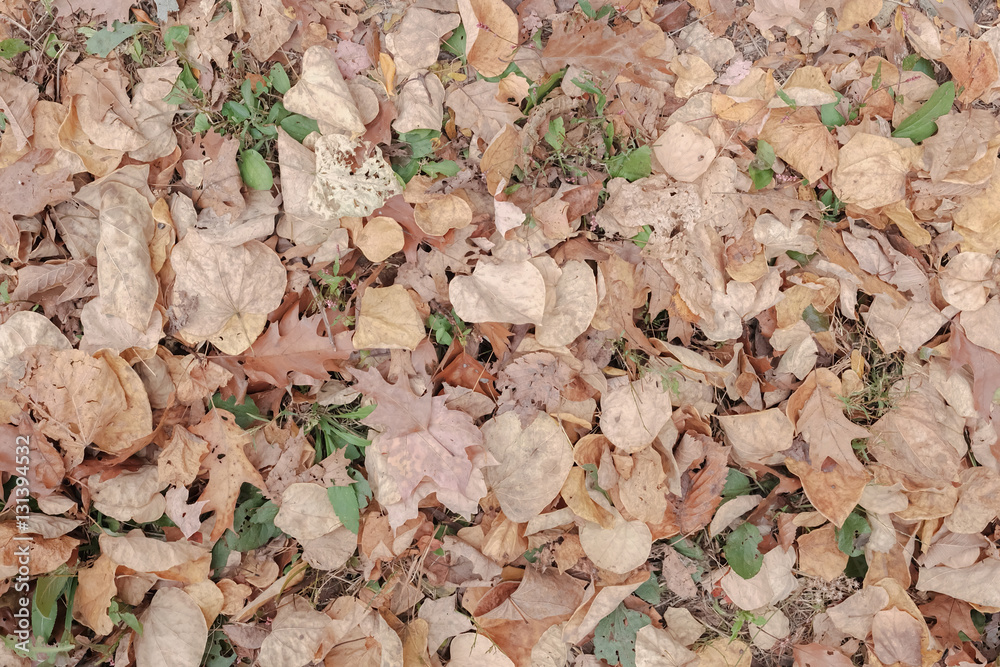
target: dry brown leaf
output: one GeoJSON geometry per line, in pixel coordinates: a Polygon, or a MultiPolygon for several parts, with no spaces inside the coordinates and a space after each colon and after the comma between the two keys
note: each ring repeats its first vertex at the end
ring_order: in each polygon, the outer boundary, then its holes
{"type": "Polygon", "coordinates": [[[340,71],[335,57],[328,48],[321,46],[313,46],[303,54],[302,73],[299,80],[285,95],[283,101],[284,105],[289,111],[317,119],[324,134],[340,131],[346,131],[358,137],[365,132],[365,127],[354,100],[340,71]]]}
{"type": "Polygon", "coordinates": [[[732,446],[734,455],[737,461],[768,464],[780,462],[784,459],[780,454],[791,447],[794,431],[792,424],[781,410],[773,408],[768,410],[739,415],[719,416],[719,421],[726,439],[726,443],[732,446]]]}
{"type": "Polygon", "coordinates": [[[43,346],[58,350],[70,349],[71,345],[66,337],[50,320],[40,313],[32,311],[21,311],[11,315],[0,327],[0,374],[14,380],[20,380],[24,375],[26,363],[22,356],[25,349],[32,346],[43,346]]]}
{"type": "Polygon", "coordinates": [[[680,182],[693,182],[705,173],[711,165],[716,154],[716,149],[712,140],[695,127],[682,122],[678,122],[671,125],[653,144],[653,153],[658,163],[667,174],[680,182]]]}
{"type": "Polygon", "coordinates": [[[456,13],[441,14],[424,7],[411,6],[406,11],[396,30],[385,37],[385,42],[395,61],[398,79],[405,80],[415,71],[428,68],[438,60],[441,38],[456,28],[461,22],[460,16],[456,13]]]}
{"type": "Polygon", "coordinates": [[[110,183],[102,189],[100,219],[100,237],[97,247],[98,281],[104,313],[120,318],[139,331],[144,331],[148,326],[159,288],[151,264],[149,246],[154,230],[152,211],[144,196],[135,190],[116,183],[110,183]]]}
{"type": "Polygon", "coordinates": [[[941,566],[920,569],[916,590],[937,592],[976,605],[987,607],[1000,607],[1000,588],[992,584],[1000,578],[1000,560],[988,558],[970,566],[961,568],[941,566]]]}
{"type": "Polygon", "coordinates": [[[384,288],[369,287],[363,294],[359,307],[353,343],[355,349],[401,349],[414,350],[425,337],[425,329],[415,304],[406,289],[399,284],[384,288]]]}
{"type": "Polygon", "coordinates": [[[612,510],[615,523],[608,530],[593,522],[586,522],[579,530],[580,542],[588,558],[598,567],[620,575],[626,574],[644,564],[650,555],[652,540],[650,529],[641,521],[627,521],[616,510],[612,510]]]}
{"type": "MultiPolygon", "coordinates": [[[[542,320],[538,322],[535,331],[536,340],[545,347],[554,348],[570,344],[588,329],[596,311],[598,298],[596,280],[592,270],[584,261],[570,260],[558,270],[557,279],[553,285],[550,279],[553,273],[546,271],[542,271],[546,281],[546,302],[542,320]]],[[[542,257],[534,260],[537,269],[542,257]]]]}
{"type": "Polygon", "coordinates": [[[838,548],[835,526],[828,525],[798,537],[799,567],[804,573],[819,577],[827,581],[832,581],[843,574],[848,561],[848,556],[838,548]]]}
{"type": "Polygon", "coordinates": [[[821,177],[837,167],[838,161],[838,146],[835,138],[822,123],[816,110],[799,102],[797,96],[792,96],[800,106],[794,110],[788,109],[772,111],[760,134],[760,138],[772,145],[776,154],[804,176],[811,183],[818,182],[821,177]]]}
{"type": "Polygon", "coordinates": [[[835,193],[843,202],[870,209],[891,204],[904,198],[905,192],[905,179],[909,166],[909,160],[899,143],[889,138],[858,132],[840,150],[837,165],[832,174],[832,186],[835,193]]]}
{"type": "Polygon", "coordinates": [[[531,324],[541,322],[544,318],[546,293],[543,275],[530,261],[498,264],[479,262],[471,276],[456,276],[449,285],[449,297],[459,317],[468,322],[504,322],[512,324],[531,324]]]}
{"type": "Polygon", "coordinates": [[[608,390],[602,395],[600,426],[605,436],[623,453],[632,453],[641,451],[650,445],[670,419],[671,413],[671,400],[669,392],[653,374],[648,374],[639,380],[631,382],[625,377],[616,382],[609,382],[608,390]]]}
{"type": "Polygon", "coordinates": [[[198,500],[208,500],[204,508],[205,512],[215,511],[215,521],[210,537],[212,541],[219,539],[226,530],[233,528],[233,518],[242,484],[248,483],[262,490],[267,488],[260,474],[247,458],[244,448],[252,442],[250,435],[237,426],[231,413],[215,409],[198,424],[188,429],[194,434],[206,440],[211,446],[208,456],[203,460],[208,471],[208,482],[198,500]]]}
{"type": "Polygon", "coordinates": [[[526,428],[522,428],[519,417],[514,412],[507,412],[487,422],[482,429],[485,447],[500,464],[485,468],[486,481],[495,493],[506,516],[515,522],[522,523],[534,517],[558,496],[573,464],[573,453],[568,436],[560,424],[546,414],[539,412],[526,428]]]}
{"type": "Polygon", "coordinates": [[[796,587],[796,580],[792,572],[796,557],[794,549],[784,550],[779,546],[765,554],[760,571],[750,579],[745,579],[733,571],[728,572],[720,581],[720,586],[738,608],[746,610],[755,610],[767,606],[773,606],[790,595],[796,587]]]}
{"type": "Polygon", "coordinates": [[[36,86],[6,72],[0,72],[0,110],[5,116],[15,139],[17,150],[24,148],[34,133],[34,120],[32,111],[38,99],[38,90],[36,86]]]}
{"type": "Polygon", "coordinates": [[[647,625],[639,629],[635,642],[635,661],[636,667],[683,667],[694,660],[697,660],[697,655],[678,641],[671,633],[651,625],[647,625]]]}
{"type": "Polygon", "coordinates": [[[927,302],[909,301],[898,308],[889,296],[882,294],[876,294],[864,319],[884,352],[891,353],[901,349],[911,354],[916,353],[920,346],[929,340],[947,320],[934,306],[927,302]]]}
{"type": "Polygon", "coordinates": [[[135,639],[136,667],[156,667],[167,664],[183,667],[197,667],[201,662],[208,636],[208,627],[200,608],[193,598],[180,588],[164,588],[157,591],[147,610],[139,617],[144,631],[135,639]]]}
{"type": "Polygon", "coordinates": [[[179,335],[193,345],[207,340],[227,354],[242,354],[259,336],[267,321],[267,314],[279,306],[286,287],[285,270],[276,253],[259,241],[250,241],[234,248],[207,242],[192,229],[174,248],[171,259],[176,276],[172,294],[171,318],[179,328],[179,335]]]}
{"type": "Polygon", "coordinates": [[[458,8],[463,24],[467,26],[466,41],[466,57],[470,65],[474,66],[484,77],[497,77],[505,72],[516,50],[518,42],[518,20],[513,11],[501,0],[458,0],[458,8]]]}
{"type": "MultiPolygon", "coordinates": [[[[281,388],[289,386],[294,379],[300,384],[306,384],[306,378],[311,378],[317,385],[330,376],[323,365],[327,362],[345,359],[350,356],[350,350],[338,349],[335,341],[317,332],[325,327],[322,313],[300,318],[297,304],[284,313],[280,322],[271,323],[266,331],[254,343],[244,358],[243,369],[251,380],[267,382],[281,388]]],[[[210,387],[200,398],[215,391],[215,387],[210,387]]],[[[224,378],[218,384],[224,384],[229,378],[224,378]]],[[[179,396],[181,403],[188,403],[179,396]]]]}
{"type": "Polygon", "coordinates": [[[437,197],[426,203],[417,203],[414,208],[414,219],[418,227],[430,236],[442,236],[452,229],[460,229],[468,226],[472,222],[473,212],[469,203],[464,199],[456,194],[450,194],[437,197]]]}
{"type": "Polygon", "coordinates": [[[103,533],[99,538],[101,552],[119,565],[138,572],[146,572],[154,574],[161,578],[188,583],[194,583],[207,579],[210,570],[211,552],[204,546],[186,541],[165,542],[147,537],[139,530],[133,530],[123,536],[111,536],[103,533]]]}
{"type": "Polygon", "coordinates": [[[318,484],[310,483],[297,483],[289,486],[282,495],[280,508],[274,520],[275,526],[302,543],[323,536],[339,527],[341,523],[329,499],[326,488],[318,484]]]}
{"type": "Polygon", "coordinates": [[[73,611],[74,617],[99,635],[107,635],[114,629],[114,625],[108,613],[109,606],[117,591],[115,583],[115,575],[118,565],[105,554],[101,554],[91,566],[81,569],[78,574],[78,584],[73,603],[73,611]]]}
{"type": "Polygon", "coordinates": [[[385,260],[403,249],[404,243],[404,233],[402,227],[393,219],[386,216],[377,216],[370,219],[364,226],[360,232],[355,235],[354,240],[355,244],[362,252],[369,261],[377,263],[385,260]]]}
{"type": "Polygon", "coordinates": [[[875,654],[883,664],[899,664],[917,667],[923,663],[921,648],[922,633],[926,630],[926,626],[908,613],[899,609],[893,608],[877,612],[874,616],[872,624],[872,634],[875,654]]]}
{"type": "Polygon", "coordinates": [[[454,511],[467,516],[475,512],[479,501],[487,492],[482,467],[494,460],[482,446],[483,436],[466,413],[445,408],[446,396],[433,397],[428,394],[417,398],[404,381],[392,386],[385,382],[377,371],[372,370],[365,374],[357,373],[357,388],[374,399],[378,406],[363,422],[383,431],[372,440],[366,452],[369,480],[376,498],[387,511],[392,526],[397,527],[417,515],[417,504],[428,495],[434,492],[438,500],[454,511]]]}
{"type": "Polygon", "coordinates": [[[234,28],[237,33],[247,32],[250,36],[248,43],[248,47],[252,55],[260,61],[267,61],[292,35],[296,25],[287,14],[284,5],[278,0],[238,0],[232,5],[234,28]]]}
{"type": "Polygon", "coordinates": [[[839,631],[862,641],[866,640],[870,633],[874,616],[889,603],[889,596],[885,589],[876,586],[866,588],[855,593],[839,604],[830,607],[826,610],[834,625],[839,631]]]}

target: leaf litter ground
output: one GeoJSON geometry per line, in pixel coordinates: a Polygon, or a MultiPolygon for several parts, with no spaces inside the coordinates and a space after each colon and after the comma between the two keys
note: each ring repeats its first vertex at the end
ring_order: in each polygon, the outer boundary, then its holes
{"type": "Polygon", "coordinates": [[[239,0],[235,3],[0,0],[0,407],[2,663],[14,665],[479,665],[514,666],[984,665],[1000,657],[999,567],[1000,447],[993,415],[1000,378],[1000,122],[1000,29],[994,4],[959,0],[911,5],[875,0],[554,2],[550,0],[429,0],[368,6],[359,1],[239,0]]]}

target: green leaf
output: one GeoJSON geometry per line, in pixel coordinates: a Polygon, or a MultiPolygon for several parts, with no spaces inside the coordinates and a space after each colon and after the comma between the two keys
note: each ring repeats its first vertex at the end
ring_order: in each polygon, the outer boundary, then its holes
{"type": "Polygon", "coordinates": [[[360,510],[357,496],[353,484],[348,486],[334,486],[327,489],[329,499],[338,517],[344,525],[354,533],[358,535],[360,524],[360,510]]]}
{"type": "Polygon", "coordinates": [[[641,232],[630,239],[641,249],[642,249],[648,244],[652,229],[650,225],[644,225],[641,232]]]}
{"type": "Polygon", "coordinates": [[[195,118],[193,128],[193,132],[200,133],[208,131],[211,127],[211,122],[209,116],[204,113],[198,113],[195,118]]]}
{"type": "Polygon", "coordinates": [[[622,603],[613,612],[601,620],[597,625],[594,632],[594,654],[596,658],[606,660],[608,664],[624,667],[635,667],[635,642],[638,631],[643,627],[651,623],[650,618],[642,613],[626,609],[622,603]]]}
{"type": "Polygon", "coordinates": [[[811,260],[815,253],[811,255],[807,255],[798,251],[788,250],[785,254],[792,259],[797,262],[802,266],[806,266],[811,260]]]}
{"type": "Polygon", "coordinates": [[[578,76],[571,81],[586,92],[594,95],[597,102],[596,108],[598,115],[603,115],[607,100],[605,93],[594,83],[578,76]]]}
{"type": "Polygon", "coordinates": [[[900,124],[891,135],[896,138],[908,138],[915,143],[919,143],[936,133],[937,129],[936,120],[950,111],[955,99],[955,85],[952,80],[941,85],[919,109],[904,120],[900,124]]]}
{"type": "Polygon", "coordinates": [[[32,612],[31,623],[34,634],[48,642],[53,630],[58,613],[57,601],[70,578],[66,573],[37,578],[34,594],[32,598],[32,612]]]}
{"type": "MultiPolygon", "coordinates": [[[[55,33],[49,33],[46,38],[43,49],[46,55],[52,58],[58,58],[59,52],[63,45],[55,33]]],[[[2,46],[0,46],[0,51],[2,51],[2,46]]]]}
{"type": "Polygon", "coordinates": [[[467,35],[464,25],[459,25],[452,33],[450,37],[442,43],[442,48],[447,52],[454,56],[465,59],[467,35]]]}
{"type": "Polygon", "coordinates": [[[733,571],[743,578],[748,580],[760,571],[763,557],[759,550],[759,545],[762,539],[760,532],[757,527],[749,522],[745,522],[728,535],[724,548],[724,554],[733,571]]]}
{"type": "Polygon", "coordinates": [[[291,86],[289,78],[283,66],[279,63],[274,63],[269,74],[270,81],[276,92],[283,95],[289,90],[291,86]]]}
{"type": "Polygon", "coordinates": [[[880,87],[882,78],[881,68],[883,63],[879,62],[876,72],[873,76],[872,83],[871,82],[872,91],[876,90],[880,87]]]}
{"type": "Polygon", "coordinates": [[[266,163],[262,155],[257,150],[249,149],[243,151],[239,160],[239,167],[242,179],[247,186],[255,190],[270,190],[273,185],[273,175],[270,168],[266,163]]]}
{"type": "Polygon", "coordinates": [[[902,65],[903,71],[914,71],[923,73],[932,78],[935,77],[934,67],[933,63],[929,60],[920,56],[919,54],[913,53],[904,58],[902,65]]]}
{"type": "Polygon", "coordinates": [[[607,160],[607,167],[609,175],[613,178],[624,178],[631,182],[647,177],[651,174],[651,148],[648,144],[637,149],[615,155],[607,160]]]}
{"type": "Polygon", "coordinates": [[[168,51],[176,51],[185,44],[190,34],[190,28],[186,25],[175,25],[168,28],[164,36],[165,49],[168,51]]]}
{"type": "Polygon", "coordinates": [[[123,24],[115,19],[110,29],[106,27],[92,34],[86,41],[86,52],[106,59],[112,50],[129,38],[153,29],[153,27],[142,23],[123,24]]]}
{"type": "Polygon", "coordinates": [[[829,316],[816,310],[811,302],[804,310],[802,314],[802,318],[814,333],[829,331],[831,320],[829,316]]]}
{"type": "Polygon", "coordinates": [[[752,165],[748,166],[748,172],[756,189],[759,190],[763,189],[773,181],[773,172],[771,168],[760,169],[752,165]]]}
{"type": "Polygon", "coordinates": [[[727,480],[722,492],[723,499],[730,499],[735,497],[749,494],[752,489],[748,476],[733,468],[729,468],[727,475],[727,480]]]}
{"type": "Polygon", "coordinates": [[[10,59],[22,53],[26,52],[31,49],[28,44],[23,40],[18,38],[11,38],[0,41],[0,58],[10,59]]]}
{"type": "Polygon", "coordinates": [[[655,605],[660,603],[662,594],[657,578],[652,572],[648,579],[639,586],[633,593],[650,604],[655,605]]]}
{"type": "Polygon", "coordinates": [[[592,20],[596,19],[596,13],[591,4],[588,0],[577,0],[580,6],[582,11],[588,18],[592,20]]]}
{"type": "Polygon", "coordinates": [[[767,141],[760,139],[757,144],[756,157],[755,161],[763,168],[769,169],[773,166],[776,156],[774,149],[767,141]]]}
{"type": "Polygon", "coordinates": [[[564,145],[566,136],[566,132],[563,118],[560,116],[550,121],[549,126],[543,138],[555,151],[561,151],[564,145]]]}
{"type": "Polygon", "coordinates": [[[399,139],[410,146],[412,152],[411,156],[415,159],[419,159],[431,155],[434,150],[432,141],[440,136],[440,131],[429,129],[418,129],[399,135],[399,139]]]}
{"type": "Polygon", "coordinates": [[[292,114],[280,121],[280,125],[292,138],[301,143],[310,133],[319,131],[318,124],[315,120],[298,114],[292,114]]]}
{"type": "MultiPolygon", "coordinates": [[[[846,124],[846,118],[836,109],[839,102],[832,102],[827,104],[821,105],[820,110],[821,122],[828,128],[842,126],[846,124]]],[[[839,93],[837,93],[838,98],[843,96],[839,93]]]]}
{"type": "Polygon", "coordinates": [[[226,410],[234,415],[237,423],[241,428],[246,429],[250,428],[257,422],[267,421],[253,401],[248,396],[242,404],[237,404],[235,396],[231,396],[227,399],[223,400],[219,391],[212,398],[212,403],[215,408],[226,410]]]}
{"type": "Polygon", "coordinates": [[[776,92],[779,98],[787,104],[793,111],[797,109],[797,105],[795,101],[788,95],[784,91],[779,89],[776,92]]]}
{"type": "Polygon", "coordinates": [[[839,550],[851,557],[861,556],[864,552],[864,545],[858,543],[860,537],[871,533],[871,528],[866,518],[856,512],[852,512],[845,520],[842,526],[835,531],[839,550]]]}
{"type": "Polygon", "coordinates": [[[432,177],[436,177],[440,175],[450,177],[457,175],[460,170],[459,164],[452,160],[442,160],[444,161],[430,162],[425,164],[421,167],[421,171],[426,175],[432,177]]]}

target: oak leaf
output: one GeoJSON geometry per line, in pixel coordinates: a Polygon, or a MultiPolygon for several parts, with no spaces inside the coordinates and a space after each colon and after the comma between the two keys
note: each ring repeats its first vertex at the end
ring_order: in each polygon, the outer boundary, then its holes
{"type": "Polygon", "coordinates": [[[252,442],[252,437],[235,424],[235,418],[229,413],[215,409],[198,424],[188,429],[194,434],[206,440],[211,446],[208,456],[204,459],[203,467],[208,472],[208,482],[199,499],[208,501],[204,507],[205,512],[215,511],[215,522],[210,537],[212,541],[218,540],[226,530],[233,527],[234,515],[242,484],[248,483],[262,490],[267,488],[260,474],[247,458],[244,448],[252,442]]]}
{"type": "Polygon", "coordinates": [[[324,364],[329,361],[347,359],[350,355],[350,350],[338,350],[333,340],[317,332],[324,318],[319,314],[300,318],[297,303],[283,315],[280,321],[271,323],[267,330],[256,340],[243,358],[243,369],[251,380],[269,383],[280,388],[288,387],[297,375],[300,380],[295,384],[302,384],[301,376],[307,376],[318,382],[328,379],[329,374],[324,368],[324,364]]]}

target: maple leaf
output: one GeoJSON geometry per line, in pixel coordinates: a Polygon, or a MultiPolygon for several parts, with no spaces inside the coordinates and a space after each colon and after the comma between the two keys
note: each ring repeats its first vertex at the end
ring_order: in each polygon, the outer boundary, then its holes
{"type": "Polygon", "coordinates": [[[370,369],[366,372],[354,372],[356,380],[354,387],[373,399],[377,405],[374,411],[362,420],[363,424],[382,431],[384,435],[391,437],[401,436],[425,430],[429,427],[433,408],[431,396],[416,397],[404,381],[394,385],[387,383],[377,370],[370,369]]]}
{"type": "Polygon", "coordinates": [[[331,339],[317,333],[323,318],[321,314],[300,318],[297,303],[284,314],[279,322],[272,323],[243,356],[243,369],[252,381],[266,382],[280,388],[287,388],[292,382],[290,375],[294,373],[306,375],[318,381],[326,380],[329,376],[323,365],[327,361],[348,359],[353,350],[338,350],[331,339]]]}
{"type": "Polygon", "coordinates": [[[858,473],[864,468],[855,455],[851,444],[854,439],[864,439],[870,436],[867,430],[847,420],[843,413],[843,405],[826,387],[818,386],[806,402],[799,415],[796,427],[809,445],[810,458],[814,467],[819,468],[828,457],[858,473]]]}
{"type": "Polygon", "coordinates": [[[391,386],[373,369],[364,374],[358,373],[356,387],[377,401],[379,406],[362,422],[368,425],[385,429],[373,439],[366,452],[366,466],[370,476],[369,482],[377,499],[388,513],[391,525],[395,528],[416,515],[419,501],[432,493],[436,494],[437,499],[455,512],[468,515],[476,511],[479,499],[487,493],[482,467],[496,463],[483,446],[483,435],[466,413],[445,408],[446,397],[415,396],[403,382],[391,386]]]}
{"type": "Polygon", "coordinates": [[[202,512],[215,511],[215,523],[210,537],[212,541],[219,539],[226,530],[233,527],[235,508],[243,482],[248,483],[265,492],[267,488],[260,474],[247,458],[244,447],[252,442],[251,436],[236,425],[235,417],[216,408],[197,425],[190,427],[191,432],[209,442],[211,447],[203,462],[203,468],[208,474],[208,482],[198,501],[206,501],[202,512]]]}

